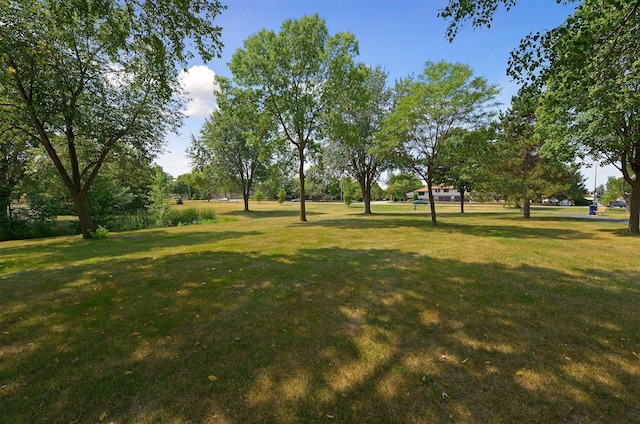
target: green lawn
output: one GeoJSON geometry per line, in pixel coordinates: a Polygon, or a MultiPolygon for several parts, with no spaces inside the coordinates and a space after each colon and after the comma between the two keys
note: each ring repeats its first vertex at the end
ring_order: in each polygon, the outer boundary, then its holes
{"type": "MultiPolygon", "coordinates": [[[[431,226],[427,205],[373,205],[374,216],[362,215],[362,206],[308,203],[308,223],[298,222],[298,204],[252,203],[253,213],[242,213],[242,203],[198,202],[186,206],[211,207],[224,223],[113,234],[106,240],[85,241],[75,237],[0,243],[0,423],[409,423],[640,423],[640,238],[626,235],[626,223],[573,218],[569,214],[587,215],[587,208],[534,208],[531,221],[522,220],[517,210],[496,206],[471,206],[463,216],[455,206],[439,206],[439,226],[431,226]]],[[[606,218],[625,218],[624,211],[607,211],[606,218]]]]}

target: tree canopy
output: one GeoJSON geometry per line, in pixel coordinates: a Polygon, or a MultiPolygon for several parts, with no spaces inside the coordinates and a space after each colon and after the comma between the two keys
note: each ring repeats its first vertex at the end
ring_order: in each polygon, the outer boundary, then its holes
{"type": "MultiPolygon", "coordinates": [[[[509,74],[523,83],[534,84],[544,89],[543,98],[539,111],[538,128],[548,141],[546,148],[552,154],[577,154],[594,158],[597,162],[615,164],[631,188],[629,232],[640,233],[640,182],[636,177],[640,171],[640,79],[639,68],[640,46],[637,35],[640,31],[640,0],[586,0],[581,2],[563,24],[549,31],[532,33],[521,41],[520,46],[512,52],[508,70],[509,74]]],[[[469,20],[475,25],[488,25],[498,5],[502,3],[509,7],[515,5],[516,0],[479,0],[470,2],[451,0],[446,8],[441,11],[441,16],[451,20],[449,36],[454,37],[461,24],[469,20]]]]}
{"type": "MultiPolygon", "coordinates": [[[[517,4],[517,0],[449,0],[449,3],[439,11],[439,16],[449,21],[449,25],[446,34],[450,41],[454,39],[458,33],[465,24],[470,23],[473,28],[484,27],[490,27],[493,20],[493,16],[500,6],[503,6],[507,11],[517,4]]],[[[555,0],[558,4],[571,2],[576,0],[555,0]]]]}
{"type": "Polygon", "coordinates": [[[277,34],[265,29],[249,37],[241,48],[234,53],[230,65],[234,80],[241,87],[253,88],[259,96],[261,105],[275,117],[285,138],[297,151],[300,188],[300,221],[306,221],[305,200],[305,159],[308,152],[316,147],[320,138],[319,132],[323,115],[334,103],[344,89],[354,68],[353,58],[358,52],[357,42],[351,33],[338,33],[330,36],[325,21],[317,15],[303,17],[297,20],[290,19],[284,22],[277,34]]]}
{"type": "Polygon", "coordinates": [[[496,85],[489,84],[483,77],[474,77],[471,68],[466,65],[443,62],[435,63],[427,62],[423,73],[416,79],[411,79],[401,83],[402,89],[396,107],[385,123],[383,147],[400,158],[407,167],[415,172],[428,184],[432,224],[437,223],[432,187],[436,173],[441,165],[439,155],[445,143],[462,129],[471,129],[484,124],[493,112],[491,107],[499,90],[496,85]]]}
{"type": "Polygon", "coordinates": [[[273,155],[278,143],[275,134],[275,122],[272,115],[260,109],[254,91],[231,86],[230,80],[219,78],[218,82],[221,88],[218,98],[219,109],[213,112],[202,128],[199,138],[192,141],[190,156],[205,173],[214,175],[216,180],[229,182],[232,188],[242,191],[245,211],[249,210],[249,197],[255,183],[264,180],[268,177],[273,155]]]}
{"type": "Polygon", "coordinates": [[[198,0],[190,2],[127,0],[94,2],[86,0],[51,1],[43,0],[0,0],[0,98],[4,99],[0,112],[11,117],[11,124],[43,147],[73,199],[81,224],[83,236],[88,239],[94,227],[86,195],[110,153],[132,150],[153,156],[160,148],[165,132],[176,128],[180,122],[177,75],[177,66],[184,66],[193,53],[187,47],[189,38],[199,54],[206,59],[218,55],[221,45],[219,41],[220,29],[211,23],[224,7],[216,0],[198,0]]]}
{"type": "Polygon", "coordinates": [[[354,84],[357,88],[342,99],[329,115],[327,129],[328,146],[325,153],[339,170],[345,172],[357,180],[362,191],[365,213],[371,213],[372,187],[384,171],[388,170],[392,164],[390,158],[373,152],[376,142],[376,137],[391,109],[392,92],[387,86],[387,75],[380,67],[372,68],[365,66],[360,67],[361,76],[357,76],[354,84]]]}
{"type": "Polygon", "coordinates": [[[544,99],[540,112],[541,118],[540,131],[550,133],[556,143],[550,147],[554,153],[569,146],[581,154],[590,156],[602,163],[613,164],[619,169],[631,189],[629,201],[629,232],[640,233],[640,180],[636,179],[640,172],[640,46],[637,35],[640,31],[640,2],[621,1],[602,4],[586,2],[578,7],[575,15],[549,37],[548,46],[549,57],[555,58],[550,64],[545,82],[546,88],[544,99]]]}
{"type": "Polygon", "coordinates": [[[544,156],[542,150],[545,140],[541,139],[536,135],[535,126],[537,118],[536,111],[540,94],[532,90],[521,90],[520,94],[512,99],[511,107],[502,115],[500,126],[501,132],[493,149],[492,156],[488,161],[494,186],[504,194],[522,204],[524,219],[530,219],[530,201],[539,200],[541,195],[549,195],[569,189],[567,168],[560,157],[544,156]]]}

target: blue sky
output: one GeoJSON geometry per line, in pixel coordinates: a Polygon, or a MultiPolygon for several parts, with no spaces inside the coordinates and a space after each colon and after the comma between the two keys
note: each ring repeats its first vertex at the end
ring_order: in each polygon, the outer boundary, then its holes
{"type": "MultiPolygon", "coordinates": [[[[529,32],[553,28],[563,22],[573,9],[573,5],[558,5],[555,0],[519,0],[517,6],[509,12],[499,10],[490,28],[474,29],[467,25],[451,44],[445,37],[447,23],[436,15],[447,4],[447,0],[228,0],[228,8],[216,19],[216,24],[222,27],[222,41],[224,45],[221,58],[204,64],[196,60],[190,63],[190,71],[184,80],[191,99],[183,127],[179,136],[171,134],[167,137],[167,152],[156,161],[169,173],[175,176],[191,171],[185,152],[192,134],[197,136],[204,121],[211,111],[215,101],[212,82],[213,74],[231,77],[227,64],[236,50],[241,47],[245,39],[264,28],[277,31],[285,20],[318,13],[325,20],[330,33],[347,31],[354,34],[359,43],[360,54],[355,60],[371,65],[381,65],[389,74],[390,85],[395,79],[422,72],[426,61],[437,62],[441,60],[470,64],[476,75],[485,77],[489,82],[498,84],[502,89],[499,100],[507,106],[512,95],[516,93],[518,87],[505,75],[509,54],[529,32]]],[[[605,183],[607,175],[617,175],[617,170],[608,167],[597,170],[598,185],[605,183]]],[[[584,171],[588,189],[593,189],[595,172],[593,168],[584,171]]]]}

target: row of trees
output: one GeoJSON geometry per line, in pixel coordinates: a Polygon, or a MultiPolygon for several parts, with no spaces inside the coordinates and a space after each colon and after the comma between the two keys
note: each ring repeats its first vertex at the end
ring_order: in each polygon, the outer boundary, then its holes
{"type": "MultiPolygon", "coordinates": [[[[628,230],[632,233],[640,233],[640,118],[640,78],[639,69],[640,45],[638,37],[640,33],[640,0],[583,0],[576,8],[574,14],[558,27],[548,31],[533,33],[523,39],[519,47],[512,52],[507,73],[541,95],[536,112],[535,136],[545,140],[543,153],[563,158],[591,157],[604,164],[612,164],[620,170],[629,189],[628,202],[630,216],[628,230]]],[[[463,26],[469,22],[476,27],[489,25],[496,10],[501,4],[508,9],[516,4],[518,0],[451,0],[439,14],[450,21],[448,35],[452,40],[463,26]]]]}
{"type": "Polygon", "coordinates": [[[384,173],[398,170],[411,173],[426,182],[429,192],[432,223],[438,223],[432,190],[435,184],[454,184],[463,193],[471,188],[490,196],[507,196],[525,204],[525,217],[530,217],[529,200],[545,195],[569,194],[569,187],[581,185],[581,179],[570,159],[541,155],[542,141],[535,135],[536,112],[541,93],[531,90],[522,92],[513,102],[510,108],[497,119],[495,98],[499,90],[465,65],[427,62],[421,75],[400,79],[391,90],[383,68],[366,66],[355,61],[358,44],[350,33],[328,34],[324,20],[316,15],[285,21],[279,33],[264,30],[248,38],[230,62],[233,79],[219,78],[219,107],[205,124],[199,137],[192,140],[189,154],[197,170],[219,181],[227,181],[243,193],[247,211],[249,195],[258,183],[297,166],[299,182],[300,220],[306,221],[305,208],[307,173],[330,175],[335,181],[347,175],[359,183],[366,213],[371,213],[372,189],[384,173]]]}
{"type": "MultiPolygon", "coordinates": [[[[276,176],[273,164],[279,163],[284,173],[296,166],[299,180],[300,219],[305,221],[306,175],[311,161],[316,168],[351,175],[359,184],[369,212],[372,186],[386,170],[399,169],[416,173],[431,187],[440,182],[450,182],[461,188],[509,193],[527,205],[531,197],[560,190],[577,175],[571,164],[576,157],[591,156],[618,166],[629,188],[630,232],[639,232],[640,214],[640,142],[638,116],[638,31],[640,24],[640,0],[582,1],[563,25],[545,33],[530,34],[513,53],[508,72],[525,86],[497,121],[492,110],[497,88],[474,75],[466,65],[428,62],[422,75],[401,79],[390,91],[383,70],[356,63],[357,42],[351,33],[329,34],[323,20],[314,15],[284,22],[279,33],[264,30],[248,38],[231,60],[232,80],[222,82],[221,105],[190,150],[198,169],[227,182],[233,174],[244,194],[255,182],[276,176]],[[231,157],[234,144],[243,145],[244,155],[231,157]],[[223,172],[225,165],[242,166],[242,172],[223,172]],[[224,140],[218,152],[211,143],[224,140]]],[[[177,2],[165,0],[86,1],[0,0],[0,139],[2,150],[0,201],[4,217],[9,209],[12,187],[25,177],[25,161],[48,162],[71,198],[85,238],[95,227],[88,195],[109,163],[134,158],[148,162],[160,147],[164,133],[180,123],[177,69],[193,56],[190,46],[206,61],[219,53],[220,29],[212,23],[224,7],[216,0],[177,2]]],[[[485,26],[500,3],[513,7],[515,0],[450,1],[440,14],[452,20],[449,34],[452,38],[466,20],[485,26]]]]}

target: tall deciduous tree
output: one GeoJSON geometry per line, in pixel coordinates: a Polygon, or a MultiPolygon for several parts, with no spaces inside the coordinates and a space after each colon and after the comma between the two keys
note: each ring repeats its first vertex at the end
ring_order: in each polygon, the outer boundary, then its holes
{"type": "Polygon", "coordinates": [[[473,77],[473,72],[468,65],[440,62],[435,64],[427,62],[423,73],[409,84],[403,83],[403,90],[407,93],[399,99],[395,109],[386,122],[384,133],[386,138],[384,145],[425,181],[428,188],[432,224],[436,225],[437,221],[432,187],[441,162],[439,156],[444,144],[454,135],[463,129],[472,129],[485,123],[492,114],[491,105],[499,91],[496,85],[489,84],[483,77],[473,77]]]}
{"type": "Polygon", "coordinates": [[[348,75],[353,69],[353,58],[357,53],[357,42],[351,33],[340,33],[330,36],[324,20],[316,14],[295,20],[288,20],[283,23],[279,33],[263,30],[249,37],[244,43],[244,47],[237,50],[229,63],[235,81],[241,86],[254,88],[260,97],[261,103],[276,119],[285,138],[296,150],[298,161],[298,171],[300,186],[300,221],[306,221],[305,193],[305,159],[308,151],[314,149],[318,141],[318,133],[324,113],[333,105],[349,79],[348,75]]]}
{"type": "Polygon", "coordinates": [[[215,174],[218,180],[227,181],[235,189],[241,190],[244,202],[244,210],[249,212],[249,197],[256,182],[266,180],[277,144],[275,137],[275,122],[272,115],[261,109],[255,91],[233,87],[228,79],[219,78],[220,93],[218,95],[218,103],[219,109],[213,112],[202,128],[200,138],[193,140],[189,153],[195,163],[206,172],[215,174]]]}
{"type": "Polygon", "coordinates": [[[110,0],[97,2],[85,0],[50,1],[46,0],[0,0],[0,98],[8,100],[2,103],[0,112],[19,117],[14,124],[44,148],[73,200],[84,238],[89,238],[94,225],[87,197],[89,190],[110,154],[131,149],[151,156],[159,149],[165,132],[179,125],[179,102],[174,98],[179,86],[177,82],[177,65],[184,65],[193,55],[184,42],[188,37],[204,59],[209,59],[218,54],[220,29],[211,24],[223,8],[217,0],[198,0],[187,2],[177,2],[170,0],[110,0]]]}
{"type": "Polygon", "coordinates": [[[377,154],[373,151],[376,141],[376,136],[391,109],[392,92],[387,86],[387,74],[379,67],[373,69],[362,65],[359,69],[360,76],[354,72],[353,90],[345,92],[337,107],[333,108],[328,118],[328,136],[329,140],[327,150],[334,166],[350,175],[358,181],[362,192],[365,214],[371,214],[372,187],[382,174],[391,167],[392,163],[387,156],[377,154]]]}
{"type": "MultiPolygon", "coordinates": [[[[640,181],[637,177],[640,171],[640,75],[638,61],[640,46],[637,35],[640,31],[640,0],[585,0],[577,6],[574,14],[558,27],[547,32],[530,34],[522,40],[519,48],[512,53],[508,72],[517,79],[538,84],[546,88],[540,116],[541,127],[549,141],[553,155],[569,151],[593,157],[597,162],[614,164],[620,171],[631,189],[628,205],[630,215],[628,232],[640,234],[640,181]]],[[[440,15],[451,20],[449,35],[452,39],[462,24],[470,20],[474,26],[488,25],[498,4],[503,3],[510,8],[517,0],[478,0],[472,1],[450,0],[449,4],[440,15]]]]}
{"type": "Polygon", "coordinates": [[[577,8],[575,15],[562,26],[548,34],[543,43],[549,62],[542,79],[546,88],[539,114],[541,118],[540,130],[554,142],[550,149],[555,155],[573,148],[580,154],[591,156],[601,163],[613,164],[619,169],[630,188],[628,207],[629,215],[628,232],[640,234],[640,127],[640,45],[638,35],[640,31],[640,1],[621,0],[605,2],[586,1],[577,8]]]}
{"type": "Polygon", "coordinates": [[[471,131],[460,131],[452,137],[444,144],[440,154],[440,167],[435,178],[437,183],[449,185],[456,187],[460,193],[460,211],[464,214],[465,200],[465,194],[474,188],[481,188],[484,182],[488,180],[488,169],[486,165],[490,159],[488,155],[490,143],[495,140],[496,135],[495,126],[491,125],[471,131]]]}

